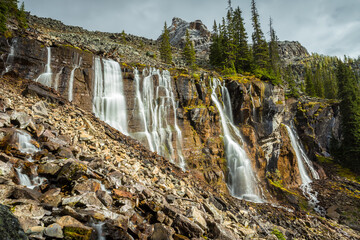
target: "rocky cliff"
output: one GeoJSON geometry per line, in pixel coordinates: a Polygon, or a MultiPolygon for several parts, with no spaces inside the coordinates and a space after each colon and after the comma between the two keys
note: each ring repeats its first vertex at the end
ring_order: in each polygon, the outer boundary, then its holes
{"type": "MultiPolygon", "coordinates": [[[[291,239],[296,237],[333,239],[357,237],[357,233],[342,225],[337,225],[317,215],[323,216],[358,230],[359,220],[348,217],[350,205],[359,206],[359,183],[347,174],[344,178],[331,177],[337,173],[329,170],[333,164],[329,158],[331,139],[340,139],[338,103],[304,98],[299,101],[286,100],[283,87],[270,84],[250,76],[242,79],[222,79],[217,73],[203,70],[193,73],[177,68],[168,69],[169,78],[154,67],[166,67],[139,50],[140,54],[134,54],[137,45],[130,44],[128,56],[121,56],[119,51],[126,48],[127,43],[117,44],[111,41],[118,35],[88,32],[79,28],[65,26],[58,22],[45,28],[53,20],[35,19],[30,29],[9,39],[0,37],[2,83],[0,130],[2,172],[9,172],[2,180],[3,195],[2,202],[10,206],[16,206],[14,213],[30,237],[74,237],[78,235],[88,240],[103,230],[109,240],[116,235],[126,236],[122,239],[181,239],[207,237],[212,239],[265,238],[284,235],[291,239]],[[239,144],[249,158],[263,201],[278,205],[248,203],[231,196],[229,190],[230,159],[226,154],[226,135],[223,131],[224,117],[214,101],[214,90],[225,109],[232,109],[230,119],[235,127],[232,131],[240,131],[239,144]],[[124,99],[126,103],[124,113],[127,117],[127,137],[94,116],[95,85],[119,65],[124,99]],[[312,205],[301,187],[302,181],[296,153],[287,128],[292,122],[306,153],[310,158],[319,177],[312,185],[319,196],[317,205],[312,205]],[[157,133],[159,137],[168,136],[164,145],[158,150],[165,158],[149,151],[150,146],[144,135],[141,104],[137,93],[150,92],[143,99],[154,112],[162,108],[162,115],[147,119],[151,127],[160,123],[167,127],[157,133]],[[18,135],[23,134],[36,151],[24,152],[18,135]],[[335,197],[339,203],[330,204],[327,199],[337,191],[344,193],[335,197]],[[86,42],[80,36],[93,41],[97,35],[103,44],[86,42]],[[226,106],[223,88],[228,90],[230,106],[226,106]],[[182,155],[185,160],[185,172],[178,168],[182,155]],[[213,90],[214,78],[220,79],[221,86],[213,90]],[[25,175],[29,177],[30,186],[23,188],[25,175]],[[336,185],[335,190],[323,189],[321,185],[336,185]],[[322,206],[323,211],[315,212],[317,206],[322,206]],[[30,209],[27,215],[23,215],[23,209],[30,209]],[[42,32],[36,32],[40,23],[42,32]],[[178,140],[179,129],[182,141],[178,140]],[[304,217],[305,211],[312,214],[304,217]]],[[[289,44],[284,47],[283,56],[293,60],[297,55],[306,56],[306,51],[297,44],[289,44]]],[[[191,25],[196,31],[201,31],[201,24],[196,22],[191,25]]],[[[145,49],[152,44],[144,41],[145,49]]],[[[176,19],[175,23],[180,25],[181,21],[176,19]]],[[[105,105],[109,101],[105,95],[105,105]]]]}

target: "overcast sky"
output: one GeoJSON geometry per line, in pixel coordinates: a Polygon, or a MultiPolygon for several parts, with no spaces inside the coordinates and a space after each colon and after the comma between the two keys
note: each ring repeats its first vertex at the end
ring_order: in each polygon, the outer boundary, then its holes
{"type": "MultiPolygon", "coordinates": [[[[119,32],[123,30],[127,33],[154,39],[160,35],[165,21],[170,25],[173,17],[179,17],[187,21],[193,21],[199,19],[211,30],[214,20],[220,22],[222,17],[226,15],[227,0],[25,0],[25,9],[35,15],[43,17],[49,17],[60,20],[66,24],[80,26],[90,30],[95,30],[111,32],[119,32]]],[[[330,55],[358,57],[360,53],[360,0],[256,0],[261,20],[263,32],[268,36],[268,26],[269,18],[273,17],[274,27],[280,40],[298,41],[307,48],[309,52],[316,52],[322,54],[330,55]]],[[[252,31],[250,17],[250,0],[232,0],[233,7],[238,6],[242,9],[249,37],[252,31]]]]}

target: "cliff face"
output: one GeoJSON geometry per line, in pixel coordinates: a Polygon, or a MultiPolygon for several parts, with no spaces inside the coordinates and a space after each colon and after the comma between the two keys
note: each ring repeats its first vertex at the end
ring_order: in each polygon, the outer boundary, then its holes
{"type": "MultiPolygon", "coordinates": [[[[266,198],[272,199],[272,195],[267,193],[267,174],[279,170],[284,179],[285,186],[292,187],[299,186],[300,183],[295,155],[286,136],[286,131],[281,131],[281,123],[287,123],[292,113],[286,111],[285,98],[283,89],[261,81],[253,80],[242,83],[230,79],[225,81],[230,94],[234,123],[240,128],[245,140],[243,146],[249,155],[259,183],[265,191],[266,198]]],[[[186,168],[208,182],[226,191],[227,165],[225,158],[223,139],[219,138],[222,134],[219,112],[211,99],[211,77],[206,73],[195,78],[177,71],[172,70],[171,84],[178,107],[175,115],[172,111],[167,120],[171,123],[175,122],[174,115],[183,134],[181,146],[186,164],[186,168]]],[[[69,99],[69,93],[70,79],[73,71],[73,103],[88,111],[93,111],[93,104],[95,77],[95,69],[94,60],[96,56],[91,53],[74,47],[57,44],[51,47],[51,53],[52,88],[56,88],[64,99],[69,99]]],[[[41,42],[24,38],[14,38],[9,45],[6,39],[2,38],[1,51],[10,54],[12,46],[15,50],[14,56],[5,60],[3,64],[3,70],[6,74],[28,79],[37,79],[45,70],[49,52],[48,48],[41,42]]],[[[317,153],[327,155],[330,148],[329,134],[323,134],[329,127],[338,124],[337,114],[327,111],[311,121],[312,127],[317,132],[306,134],[313,136],[312,141],[303,134],[303,122],[309,120],[299,115],[302,111],[298,111],[295,123],[300,131],[300,136],[306,141],[308,152],[312,157],[317,153]],[[323,114],[328,114],[327,118],[323,118],[323,114]]],[[[126,99],[126,113],[128,117],[128,132],[132,136],[141,131],[142,122],[137,113],[136,90],[134,68],[126,64],[122,64],[124,94],[126,99]]],[[[138,65],[139,75],[143,83],[146,74],[142,73],[147,71],[144,66],[138,65]]],[[[172,144],[175,152],[178,148],[176,138],[172,137],[172,144]]],[[[146,141],[142,140],[143,145],[149,147],[146,141]]],[[[313,111],[304,111],[311,115],[313,111]]],[[[180,162],[178,156],[174,162],[180,162]]],[[[177,135],[172,129],[172,135],[177,135]]],[[[158,82],[156,76],[153,81],[158,82]]],[[[153,90],[156,91],[156,83],[153,90]]]]}

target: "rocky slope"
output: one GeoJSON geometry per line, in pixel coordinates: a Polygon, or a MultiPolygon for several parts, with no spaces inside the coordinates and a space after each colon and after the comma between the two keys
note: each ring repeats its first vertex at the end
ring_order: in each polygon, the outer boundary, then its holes
{"type": "MultiPolygon", "coordinates": [[[[226,160],[219,112],[212,99],[212,78],[221,76],[213,72],[202,70],[193,74],[178,68],[169,69],[171,76],[170,82],[177,105],[176,114],[170,114],[167,120],[174,125],[175,119],[182,131],[182,149],[186,162],[186,173],[182,171],[166,159],[147,150],[149,146],[125,136],[96,118],[92,114],[96,69],[95,59],[108,57],[120,62],[130,135],[139,131],[141,121],[136,115],[136,82],[138,76],[142,82],[149,78],[154,84],[159,84],[160,76],[156,74],[147,79],[149,70],[144,64],[160,67],[167,67],[145,53],[138,44],[141,39],[149,51],[152,42],[139,38],[130,38],[120,44],[115,42],[122,39],[120,35],[87,31],[76,27],[68,27],[54,20],[31,17],[31,27],[25,32],[15,33],[12,39],[0,38],[0,50],[2,55],[1,102],[0,134],[2,180],[2,203],[10,206],[29,236],[37,238],[65,237],[74,237],[81,234],[84,240],[94,238],[102,225],[107,239],[118,239],[114,236],[126,236],[120,239],[181,239],[206,237],[210,239],[247,238],[265,238],[270,239],[284,235],[288,238],[328,239],[357,238],[359,234],[345,226],[358,230],[360,225],[357,210],[360,186],[356,178],[334,172],[329,155],[331,138],[340,139],[338,107],[336,103],[303,98],[299,101],[285,100],[284,89],[248,76],[238,79],[222,79],[229,92],[234,124],[239,127],[243,136],[242,146],[249,157],[264,199],[271,204],[255,204],[234,198],[229,193],[226,183],[228,179],[228,166],[226,160]],[[294,124],[320,178],[312,186],[318,192],[320,204],[325,209],[319,217],[300,189],[301,180],[295,153],[285,125],[294,124]],[[25,154],[18,139],[21,134],[31,136],[30,145],[39,149],[29,155],[25,154]],[[48,67],[52,70],[50,89],[34,82],[48,67]],[[38,184],[33,190],[18,185],[27,177],[19,173],[25,174],[38,184]],[[73,86],[73,101],[69,105],[69,89],[73,86]],[[49,66],[48,59],[49,51],[51,55],[49,66]],[[328,202],[334,198],[336,202],[328,202]]],[[[297,55],[306,56],[306,51],[297,44],[286,44],[284,55],[293,60],[297,55]]],[[[172,127],[172,137],[176,135],[176,130],[172,127]]],[[[174,137],[170,141],[176,146],[174,137]]]]}

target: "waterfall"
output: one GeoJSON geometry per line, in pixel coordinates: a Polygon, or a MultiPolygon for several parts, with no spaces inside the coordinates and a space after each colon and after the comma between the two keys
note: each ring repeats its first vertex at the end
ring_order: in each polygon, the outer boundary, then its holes
{"type": "Polygon", "coordinates": [[[91,225],[95,230],[97,234],[97,240],[103,240],[107,239],[103,236],[103,227],[104,223],[102,222],[100,223],[94,224],[96,223],[91,224],[91,225]]]}
{"type": "Polygon", "coordinates": [[[94,66],[95,76],[94,90],[93,107],[93,111],[97,117],[104,121],[124,134],[128,136],[127,123],[127,112],[126,99],[123,92],[123,81],[122,77],[121,70],[119,63],[112,60],[102,59],[96,57],[94,66]]]}
{"type": "Polygon", "coordinates": [[[73,87],[75,71],[76,69],[80,68],[81,62],[82,62],[82,58],[81,57],[80,58],[78,53],[75,53],[74,58],[74,65],[70,75],[68,90],[68,99],[71,103],[73,100],[73,87]]]}
{"type": "Polygon", "coordinates": [[[300,187],[307,198],[308,198],[311,205],[314,206],[316,211],[320,212],[322,211],[321,207],[316,205],[319,203],[317,197],[317,192],[313,191],[311,187],[312,178],[315,179],[319,179],[319,176],[317,172],[314,168],[312,163],[306,154],[304,149],[296,132],[293,127],[286,126],[291,142],[291,144],[295,152],[301,179],[302,183],[300,187]]]}
{"type": "Polygon", "coordinates": [[[252,169],[251,162],[244,149],[240,146],[239,142],[243,142],[241,136],[240,132],[234,124],[232,118],[232,112],[229,93],[226,87],[221,85],[219,79],[212,79],[212,92],[211,97],[220,114],[220,118],[222,127],[225,149],[225,154],[227,161],[229,173],[228,187],[231,194],[235,197],[256,202],[262,202],[261,197],[259,197],[259,190],[257,185],[255,176],[252,169]],[[216,92],[216,89],[220,86],[222,93],[222,100],[223,104],[222,105],[216,92]]]}
{"type": "Polygon", "coordinates": [[[54,88],[57,92],[58,91],[59,83],[60,76],[63,71],[64,67],[63,66],[57,74],[56,73],[54,84],[54,88]]]}
{"type": "Polygon", "coordinates": [[[22,169],[20,166],[19,168],[15,168],[16,171],[18,175],[20,183],[20,185],[25,186],[28,188],[32,189],[35,188],[35,185],[32,184],[30,179],[27,175],[22,173],[22,169]]]}
{"type": "Polygon", "coordinates": [[[33,154],[39,151],[41,151],[31,143],[31,138],[30,134],[27,133],[22,131],[17,131],[16,130],[15,135],[17,139],[19,151],[26,154],[33,154]]]}
{"type": "Polygon", "coordinates": [[[142,83],[137,69],[134,70],[136,95],[136,111],[141,120],[142,132],[132,133],[135,138],[146,139],[148,145],[151,151],[155,151],[159,154],[167,158],[172,162],[178,164],[184,171],[185,167],[185,161],[182,152],[182,133],[177,123],[177,115],[176,117],[177,108],[173,90],[171,77],[169,71],[163,71],[160,73],[159,69],[151,68],[143,72],[148,74],[143,77],[142,83]],[[174,140],[176,143],[176,148],[174,148],[173,144],[174,140]],[[175,130],[175,136],[173,136],[173,130],[175,130]]]}
{"type": "Polygon", "coordinates": [[[47,47],[47,63],[45,67],[45,72],[40,75],[35,81],[40,83],[46,86],[51,87],[52,81],[51,61],[51,48],[49,47],[47,47]]]}
{"type": "Polygon", "coordinates": [[[15,45],[17,44],[17,40],[15,37],[15,40],[14,38],[10,47],[10,52],[7,57],[5,63],[5,69],[2,73],[2,75],[3,75],[9,72],[11,69],[15,54],[15,45]]]}

